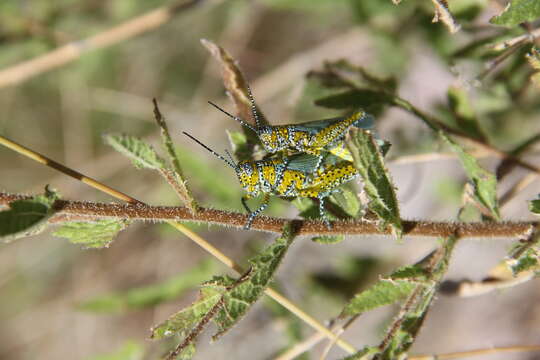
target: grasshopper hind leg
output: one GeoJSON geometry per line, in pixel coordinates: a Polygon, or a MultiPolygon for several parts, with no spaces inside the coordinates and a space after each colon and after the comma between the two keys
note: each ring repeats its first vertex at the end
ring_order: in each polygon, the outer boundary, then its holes
{"type": "Polygon", "coordinates": [[[247,221],[245,225],[244,226],[244,230],[249,230],[251,226],[253,221],[261,212],[265,210],[269,203],[270,198],[270,194],[265,194],[263,200],[262,204],[255,211],[251,211],[247,205],[246,201],[246,197],[242,197],[242,203],[248,212],[250,213],[247,221]]]}
{"type": "Polygon", "coordinates": [[[325,203],[325,200],[327,196],[327,194],[322,195],[324,196],[319,196],[317,197],[319,201],[319,213],[322,220],[329,230],[332,229],[332,225],[329,220],[325,209],[324,207],[325,203]]]}

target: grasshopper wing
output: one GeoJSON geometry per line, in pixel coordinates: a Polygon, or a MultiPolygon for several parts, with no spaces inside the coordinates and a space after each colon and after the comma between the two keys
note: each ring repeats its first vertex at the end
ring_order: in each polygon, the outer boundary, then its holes
{"type": "Polygon", "coordinates": [[[314,155],[303,153],[298,153],[292,155],[288,157],[287,170],[293,170],[302,172],[306,173],[310,173],[315,172],[320,161],[320,158],[314,155]]]}

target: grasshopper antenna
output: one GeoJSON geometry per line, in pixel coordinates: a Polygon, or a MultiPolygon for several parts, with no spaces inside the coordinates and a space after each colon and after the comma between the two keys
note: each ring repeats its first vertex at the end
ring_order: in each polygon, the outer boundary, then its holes
{"type": "Polygon", "coordinates": [[[234,160],[230,152],[226,149],[225,148],[225,152],[229,158],[232,163],[235,164],[236,167],[238,167],[238,166],[234,160]]]}
{"type": "Polygon", "coordinates": [[[231,118],[237,121],[242,125],[250,129],[256,133],[257,133],[257,130],[251,125],[240,118],[231,114],[212,102],[210,101],[208,101],[208,103],[231,118]]]}
{"type": "Polygon", "coordinates": [[[246,87],[248,95],[250,101],[252,114],[255,120],[257,128],[260,128],[261,126],[259,115],[258,116],[257,110],[252,92],[250,86],[249,86],[246,81],[246,87]]]}
{"type": "Polygon", "coordinates": [[[183,134],[184,134],[190,138],[203,147],[217,157],[225,162],[234,169],[238,169],[238,165],[233,162],[230,161],[207,146],[194,137],[188,133],[184,131],[183,130],[183,134]]]}

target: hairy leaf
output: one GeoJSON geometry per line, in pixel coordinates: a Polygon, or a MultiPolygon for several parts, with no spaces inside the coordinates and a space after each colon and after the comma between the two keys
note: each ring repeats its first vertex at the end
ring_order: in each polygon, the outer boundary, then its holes
{"type": "Polygon", "coordinates": [[[399,315],[390,326],[384,342],[378,347],[383,351],[378,359],[385,360],[398,359],[409,350],[421,327],[440,283],[448,268],[450,258],[457,242],[457,237],[447,237],[438,250],[433,252],[416,265],[421,266],[428,274],[427,280],[417,283],[407,299],[403,305],[399,315]]]}
{"type": "Polygon", "coordinates": [[[214,286],[206,286],[201,289],[199,299],[188,307],[178,312],[162,323],[153,328],[151,337],[155,339],[159,339],[172,336],[178,334],[182,337],[185,337],[207,314],[220,300],[222,296],[222,289],[214,286]]]}
{"type": "Polygon", "coordinates": [[[157,170],[165,168],[165,162],[157,154],[151,145],[136,137],[124,134],[120,135],[113,135],[109,134],[104,136],[105,142],[119,152],[131,159],[134,165],[138,168],[145,168],[157,170]]]}
{"type": "Polygon", "coordinates": [[[502,12],[489,20],[493,24],[505,26],[514,26],[527,21],[532,21],[540,17],[540,2],[537,0],[511,0],[502,12]]]}
{"type": "Polygon", "coordinates": [[[92,356],[86,360],[142,360],[144,355],[144,347],[140,344],[133,341],[126,341],[118,350],[112,353],[108,354],[92,356]]]}
{"type": "Polygon", "coordinates": [[[353,315],[362,313],[376,308],[382,306],[394,303],[407,297],[417,284],[404,280],[387,280],[381,280],[368,289],[356,295],[347,306],[343,309],[343,315],[353,315]]]}
{"type": "Polygon", "coordinates": [[[357,294],[345,307],[342,312],[342,315],[353,315],[365,312],[381,306],[392,304],[408,296],[418,283],[426,280],[426,271],[420,266],[406,266],[398,269],[386,279],[382,279],[368,289],[357,294]]]}
{"type": "Polygon", "coordinates": [[[249,260],[251,266],[249,271],[238,280],[232,278],[228,276],[217,276],[202,285],[199,299],[190,306],[178,312],[162,323],[152,329],[152,338],[162,338],[178,334],[182,337],[196,337],[210,318],[218,325],[218,333],[214,335],[214,339],[220,336],[234,325],[247,311],[264,292],[294,237],[288,225],[282,236],[256,256],[249,260]]]}
{"type": "Polygon", "coordinates": [[[447,136],[443,131],[439,131],[439,135],[450,145],[453,151],[457,153],[467,175],[471,181],[473,186],[475,199],[487,209],[488,209],[496,220],[500,219],[496,190],[497,182],[495,175],[481,167],[473,156],[464,151],[464,149],[447,136]]]}
{"type": "Polygon", "coordinates": [[[38,234],[46,228],[48,219],[57,211],[53,207],[54,202],[58,199],[58,195],[54,192],[47,189],[45,195],[39,195],[29,199],[21,200],[17,200],[9,204],[9,209],[0,212],[0,241],[8,242],[19,238],[38,234]]]}
{"type": "Polygon", "coordinates": [[[251,265],[248,275],[241,279],[229,290],[223,294],[223,306],[214,319],[218,327],[218,333],[213,337],[215,340],[237,323],[264,292],[271,280],[276,270],[288,249],[294,238],[290,228],[286,228],[282,236],[275,240],[275,242],[266,248],[259,254],[248,261],[251,265]]]}
{"type": "Polygon", "coordinates": [[[53,233],[53,235],[64,238],[75,244],[81,244],[85,248],[100,248],[109,247],[117,233],[129,226],[128,222],[117,220],[98,220],[94,222],[69,222],[65,223],[53,233]]]}
{"type": "Polygon", "coordinates": [[[342,187],[338,192],[336,192],[330,196],[331,200],[334,202],[349,215],[353,217],[357,217],[361,209],[361,204],[355,192],[350,189],[346,187],[342,187]]]}
{"type": "Polygon", "coordinates": [[[210,277],[215,268],[210,261],[205,261],[187,271],[159,283],[148,286],[130,289],[124,292],[120,292],[99,296],[85,301],[79,305],[80,309],[85,311],[109,313],[110,312],[118,312],[149,307],[178,298],[186,291],[196,286],[207,278],[210,277]]]}
{"type": "Polygon", "coordinates": [[[368,206],[380,219],[382,228],[390,225],[399,239],[402,235],[403,229],[400,216],[399,208],[394,186],[392,182],[389,174],[384,164],[383,158],[378,146],[372,137],[368,132],[360,131],[355,131],[351,137],[353,146],[349,147],[353,156],[355,164],[364,181],[364,188],[370,200],[368,206]]]}

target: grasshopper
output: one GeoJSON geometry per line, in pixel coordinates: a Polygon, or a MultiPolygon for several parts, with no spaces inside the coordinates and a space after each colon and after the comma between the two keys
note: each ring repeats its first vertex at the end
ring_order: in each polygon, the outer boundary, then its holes
{"type": "Polygon", "coordinates": [[[281,125],[276,126],[262,125],[259,118],[251,91],[248,86],[248,93],[251,104],[251,111],[256,123],[255,127],[240,118],[229,113],[212,102],[209,103],[228,116],[254,132],[259,138],[264,149],[269,153],[273,153],[290,149],[294,149],[298,151],[316,156],[319,159],[317,167],[321,164],[324,150],[344,160],[352,161],[352,157],[349,151],[344,147],[343,140],[347,131],[353,126],[366,129],[373,127],[374,120],[372,116],[361,110],[355,111],[349,116],[318,120],[299,124],[281,125]]]}
{"type": "Polygon", "coordinates": [[[242,197],[241,201],[249,216],[243,229],[249,229],[255,217],[267,208],[271,194],[283,197],[304,197],[315,198],[319,200],[319,213],[325,224],[330,228],[330,223],[324,209],[325,198],[337,191],[337,187],[359,176],[358,171],[351,162],[344,161],[325,167],[319,168],[320,159],[315,156],[300,153],[285,157],[277,157],[260,160],[246,160],[236,163],[227,150],[228,159],[213,150],[189,134],[185,132],[183,133],[234,169],[241,185],[247,194],[242,197]],[[263,193],[263,200],[259,208],[253,211],[247,206],[247,200],[255,197],[263,193]]]}

